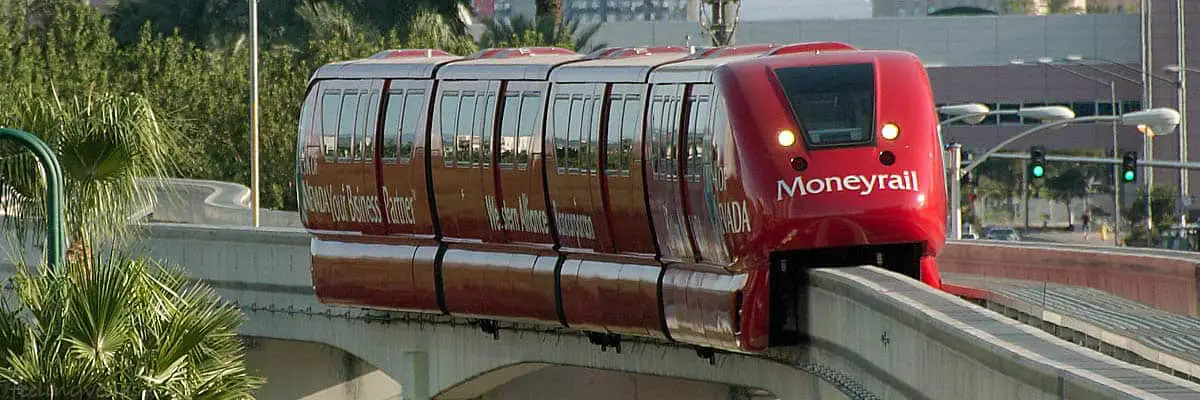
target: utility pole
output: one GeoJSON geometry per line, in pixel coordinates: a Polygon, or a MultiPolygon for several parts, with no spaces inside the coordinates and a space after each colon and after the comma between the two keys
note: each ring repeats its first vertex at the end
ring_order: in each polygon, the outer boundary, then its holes
{"type": "Polygon", "coordinates": [[[958,143],[950,143],[949,148],[951,177],[950,188],[950,197],[951,209],[950,213],[951,225],[951,240],[962,240],[962,214],[960,198],[961,194],[962,160],[962,146],[958,143]]]}
{"type": "MultiPolygon", "coordinates": [[[[1113,168],[1113,203],[1114,207],[1113,218],[1113,232],[1115,245],[1120,246],[1119,236],[1121,219],[1121,206],[1120,195],[1122,182],[1119,175],[1120,167],[1114,163],[1113,168]]],[[[1120,152],[1118,139],[1117,120],[1112,121],[1112,157],[1117,158],[1120,152]]],[[[1112,105],[1111,113],[1114,117],[1119,114],[1116,105],[1115,86],[1115,82],[1110,80],[1109,85],[1112,105]]]]}
{"type": "Polygon", "coordinates": [[[1024,227],[1027,232],[1030,227],[1030,190],[1029,183],[1028,170],[1023,163],[1022,166],[1021,190],[1022,202],[1022,207],[1024,215],[1024,227]]]}
{"type": "Polygon", "coordinates": [[[706,22],[702,7],[700,19],[701,27],[708,33],[712,40],[713,46],[719,47],[732,45],[735,30],[740,18],[740,0],[703,0],[711,11],[711,18],[706,22]]]}
{"type": "Polygon", "coordinates": [[[257,0],[249,0],[250,14],[250,45],[251,57],[250,80],[251,84],[250,95],[250,119],[252,155],[251,159],[252,167],[252,202],[253,226],[257,228],[260,224],[260,184],[259,180],[260,172],[259,148],[258,93],[258,49],[257,26],[257,0]]]}
{"type": "MultiPolygon", "coordinates": [[[[1142,24],[1142,42],[1143,46],[1142,61],[1143,109],[1151,109],[1153,105],[1153,40],[1152,17],[1152,0],[1142,0],[1141,14],[1142,24]]],[[[1148,229],[1153,229],[1152,193],[1153,189],[1153,168],[1147,165],[1144,169],[1147,196],[1146,207],[1147,217],[1146,224],[1148,229]]],[[[1143,135],[1143,149],[1146,159],[1153,160],[1153,138],[1149,135],[1143,135]]]]}
{"type": "MultiPolygon", "coordinates": [[[[1179,69],[1177,83],[1178,110],[1182,118],[1179,128],[1179,156],[1181,164],[1188,161],[1188,151],[1187,86],[1187,56],[1185,26],[1185,11],[1184,0],[1177,0],[1177,18],[1178,26],[1177,30],[1178,60],[1179,69]]],[[[1186,235],[1186,225],[1191,201],[1190,200],[1188,173],[1187,169],[1179,169],[1179,183],[1180,197],[1179,203],[1180,222],[1182,231],[1186,235]]]]}

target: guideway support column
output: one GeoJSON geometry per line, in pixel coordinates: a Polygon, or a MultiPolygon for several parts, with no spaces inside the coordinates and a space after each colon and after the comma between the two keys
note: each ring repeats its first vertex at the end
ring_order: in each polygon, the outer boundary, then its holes
{"type": "Polygon", "coordinates": [[[428,356],[426,352],[406,352],[401,354],[399,363],[403,372],[400,381],[403,400],[431,400],[429,375],[430,376],[428,356]]]}

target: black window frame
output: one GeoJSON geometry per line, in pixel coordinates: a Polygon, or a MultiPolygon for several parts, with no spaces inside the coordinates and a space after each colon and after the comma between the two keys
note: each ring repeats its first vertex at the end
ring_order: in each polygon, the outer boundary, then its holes
{"type": "MultiPolygon", "coordinates": [[[[876,110],[878,106],[878,82],[876,74],[877,70],[874,63],[857,63],[853,64],[843,64],[776,68],[772,70],[777,84],[784,94],[787,102],[786,106],[789,110],[794,121],[801,132],[800,136],[809,150],[855,147],[871,147],[876,145],[878,141],[876,132],[879,116],[876,110]],[[786,83],[789,77],[781,74],[799,70],[801,76],[812,74],[817,70],[832,70],[836,68],[846,70],[864,77],[870,77],[869,81],[856,82],[869,87],[870,116],[862,128],[865,132],[865,140],[828,143],[813,143],[808,125],[801,111],[794,106],[793,101],[794,89],[790,89],[786,83]],[[865,68],[867,71],[851,71],[856,68],[865,68]]],[[[821,81],[830,81],[827,73],[825,78],[821,81]]],[[[825,93],[841,93],[839,92],[821,92],[825,93]]],[[[844,85],[836,87],[844,88],[844,85]]]]}

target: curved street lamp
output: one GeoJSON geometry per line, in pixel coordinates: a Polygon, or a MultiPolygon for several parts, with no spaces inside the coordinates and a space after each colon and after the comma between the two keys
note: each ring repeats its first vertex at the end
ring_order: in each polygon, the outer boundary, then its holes
{"type": "Polygon", "coordinates": [[[1174,130],[1179,124],[1180,114],[1172,108],[1157,108],[1149,110],[1132,112],[1116,116],[1105,115],[1074,118],[1074,113],[1067,110],[1071,116],[1059,119],[1039,125],[1011,137],[990,149],[971,163],[964,167],[961,173],[968,173],[988,158],[1012,142],[1036,132],[1072,123],[1083,122],[1104,122],[1117,121],[1123,125],[1144,127],[1158,135],[1168,133],[1174,130]]]}
{"type": "Polygon", "coordinates": [[[1115,121],[1128,126],[1143,126],[1154,132],[1168,133],[1177,127],[1181,116],[1177,111],[1167,108],[1160,108],[1142,111],[1132,112],[1116,116],[1099,116],[1075,117],[1073,112],[1061,106],[1050,106],[1066,109],[1066,112],[1045,110],[1043,115],[1050,121],[1029,129],[1011,137],[991,148],[964,167],[957,163],[950,163],[953,173],[951,197],[953,224],[953,239],[961,240],[962,227],[961,222],[961,205],[959,201],[961,190],[961,177],[977,167],[990,157],[1009,144],[1034,133],[1076,122],[1106,122],[1115,121]]]}
{"type": "Polygon", "coordinates": [[[1071,109],[1061,106],[1045,106],[1024,108],[1017,110],[991,110],[985,105],[977,103],[966,103],[962,104],[943,106],[938,108],[939,112],[952,116],[938,124],[944,126],[954,122],[962,121],[972,125],[980,123],[990,115],[1017,115],[1022,117],[1044,121],[1060,120],[1066,118],[1074,118],[1074,113],[1071,109]]]}

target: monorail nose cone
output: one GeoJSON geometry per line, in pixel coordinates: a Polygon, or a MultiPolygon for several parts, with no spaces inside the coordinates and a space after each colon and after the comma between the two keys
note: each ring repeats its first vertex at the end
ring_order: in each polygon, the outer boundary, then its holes
{"type": "Polygon", "coordinates": [[[870,240],[865,228],[851,219],[845,218],[830,217],[822,220],[817,224],[816,233],[813,242],[818,247],[825,247],[868,244],[870,240]]]}

